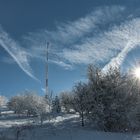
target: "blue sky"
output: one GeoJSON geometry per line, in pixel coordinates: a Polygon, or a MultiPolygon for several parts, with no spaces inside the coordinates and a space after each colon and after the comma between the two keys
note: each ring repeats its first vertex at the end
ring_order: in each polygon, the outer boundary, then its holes
{"type": "Polygon", "coordinates": [[[46,49],[46,42],[50,41],[49,52],[49,89],[53,91],[55,95],[62,91],[70,90],[77,81],[86,81],[86,73],[87,65],[91,63],[101,67],[105,71],[111,66],[121,66],[122,70],[125,71],[135,65],[139,61],[140,55],[140,10],[139,6],[140,2],[139,0],[58,0],[26,0],[22,1],[16,0],[5,0],[0,2],[0,94],[4,95],[9,97],[20,93],[25,90],[30,90],[37,91],[39,94],[44,95],[45,81],[45,71],[46,49]]]}

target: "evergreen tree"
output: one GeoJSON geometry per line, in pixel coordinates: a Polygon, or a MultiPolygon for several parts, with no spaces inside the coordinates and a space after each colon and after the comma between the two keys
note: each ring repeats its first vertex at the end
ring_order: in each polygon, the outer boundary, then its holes
{"type": "Polygon", "coordinates": [[[52,103],[52,112],[56,113],[60,113],[61,111],[61,109],[60,100],[58,96],[55,96],[55,97],[52,103]]]}

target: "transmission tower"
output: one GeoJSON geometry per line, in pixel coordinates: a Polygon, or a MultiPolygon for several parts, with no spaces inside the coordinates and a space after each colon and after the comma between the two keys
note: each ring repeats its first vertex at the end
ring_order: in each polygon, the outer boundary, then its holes
{"type": "Polygon", "coordinates": [[[49,50],[49,42],[47,42],[47,46],[46,57],[46,95],[47,97],[49,93],[48,82],[48,62],[49,56],[48,58],[49,53],[48,48],[49,50]]]}

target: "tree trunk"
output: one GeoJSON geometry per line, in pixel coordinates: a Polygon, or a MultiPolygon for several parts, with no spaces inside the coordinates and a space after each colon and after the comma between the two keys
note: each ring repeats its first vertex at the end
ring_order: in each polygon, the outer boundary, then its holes
{"type": "Polygon", "coordinates": [[[43,116],[41,114],[40,118],[41,126],[43,125],[43,116]]]}
{"type": "Polygon", "coordinates": [[[81,112],[81,119],[82,127],[84,127],[84,114],[85,113],[81,112]]]}

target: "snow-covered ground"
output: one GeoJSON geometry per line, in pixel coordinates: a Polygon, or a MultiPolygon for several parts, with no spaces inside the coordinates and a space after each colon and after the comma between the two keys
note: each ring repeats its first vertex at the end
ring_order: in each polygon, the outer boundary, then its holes
{"type": "Polygon", "coordinates": [[[35,118],[22,118],[12,117],[11,119],[7,117],[6,119],[0,118],[0,140],[17,140],[17,135],[19,136],[18,140],[140,140],[140,136],[126,133],[114,133],[104,132],[94,131],[93,129],[86,126],[87,127],[81,127],[78,115],[70,114],[64,114],[57,117],[56,117],[49,121],[45,121],[43,126],[37,125],[34,123],[33,123],[35,118]],[[23,126],[24,124],[24,127],[20,127],[18,126],[23,126]]]}
{"type": "Polygon", "coordinates": [[[34,118],[28,118],[25,116],[20,116],[20,117],[17,115],[12,112],[14,111],[3,111],[0,116],[0,129],[3,128],[7,128],[17,125],[22,125],[32,123],[34,120],[34,118]]]}

